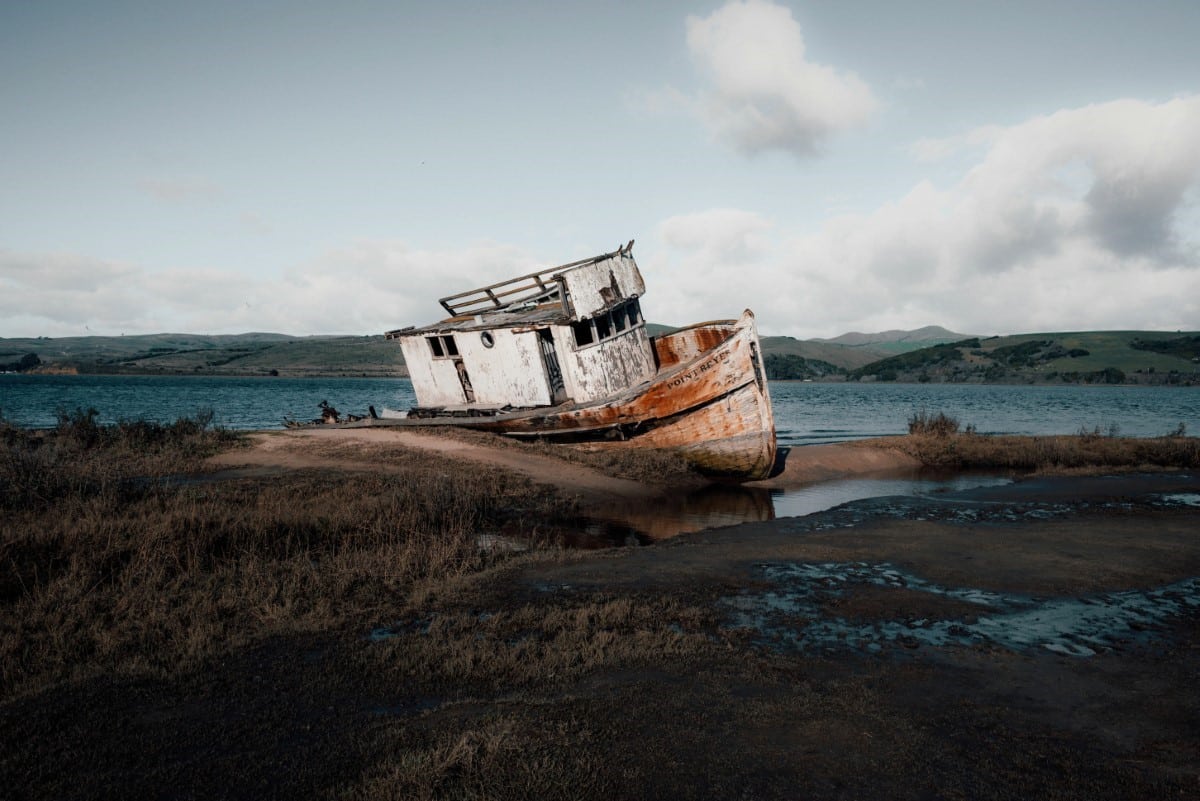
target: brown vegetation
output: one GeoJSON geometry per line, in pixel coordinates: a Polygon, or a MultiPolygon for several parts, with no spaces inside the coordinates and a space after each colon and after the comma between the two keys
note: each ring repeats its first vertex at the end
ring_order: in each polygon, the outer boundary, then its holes
{"type": "Polygon", "coordinates": [[[6,425],[0,428],[0,505],[0,698],[82,674],[170,673],[247,642],[280,633],[327,630],[350,618],[369,620],[384,609],[398,610],[428,587],[497,562],[504,554],[480,548],[480,534],[505,531],[532,539],[540,528],[574,513],[573,506],[519,477],[479,473],[424,454],[400,453],[390,474],[355,476],[304,471],[278,478],[211,482],[189,475],[206,455],[237,444],[237,437],[192,419],[166,426],[142,422],[100,427],[93,413],[77,413],[50,432],[28,432],[6,425]]]}
{"type": "Polygon", "coordinates": [[[909,420],[910,436],[881,438],[853,444],[859,447],[892,448],[912,456],[928,467],[948,469],[990,469],[1047,472],[1194,468],[1200,466],[1200,438],[1185,436],[1184,426],[1162,437],[1136,438],[1116,436],[1115,426],[1107,435],[1099,430],[1083,430],[1073,435],[1027,436],[1005,435],[978,435],[970,425],[965,432],[959,433],[957,420],[942,413],[936,415],[920,412],[909,420]]]}
{"type": "Polygon", "coordinates": [[[924,410],[919,410],[910,416],[908,423],[908,431],[910,435],[921,435],[946,436],[959,432],[959,421],[952,416],[947,415],[943,412],[939,412],[935,415],[924,410]]]}
{"type": "MultiPolygon", "coordinates": [[[[1010,686],[1051,686],[1070,699],[1104,697],[1062,660],[994,658],[974,649],[970,676],[937,660],[775,655],[751,646],[749,630],[727,627],[719,601],[761,580],[748,566],[771,560],[920,559],[937,566],[944,552],[981,545],[978,532],[901,521],[892,531],[797,533],[776,527],[745,535],[598,555],[481,547],[481,534],[512,534],[534,543],[553,525],[572,525],[576,506],[518,476],[398,446],[378,454],[359,444],[327,445],[388,462],[379,473],[302,469],[264,477],[215,480],[197,473],[206,455],[241,442],[201,420],[97,426],[94,414],[76,413],[42,434],[0,425],[0,729],[15,732],[0,762],[0,783],[23,797],[153,797],[180,792],[197,797],[445,798],[559,798],[872,796],[907,787],[906,795],[1001,797],[1069,788],[1078,797],[1163,797],[1178,793],[1185,779],[1169,771],[1186,761],[1193,696],[1170,696],[1172,715],[1148,716],[1165,748],[1146,769],[1129,746],[1079,745],[1033,701],[1012,698],[1010,686]]],[[[1064,440],[1060,463],[1144,447],[1137,457],[1196,465],[1196,439],[1122,440],[1092,432],[1064,438],[986,437],[951,432],[897,438],[891,446],[919,451],[928,463],[994,467],[1040,440],[1064,440]]],[[[925,617],[929,603],[915,594],[868,589],[829,612],[857,619],[925,617]]],[[[1154,679],[1128,702],[1140,726],[1150,726],[1141,698],[1193,684],[1169,655],[1127,670],[1132,688],[1154,679]]],[[[611,451],[570,457],[661,481],[674,468],[651,451],[611,451]]],[[[1112,729],[1109,708],[1070,701],[1071,721],[1084,708],[1086,731],[1112,729]]],[[[1072,547],[1095,570],[1108,571],[1106,555],[1072,547]]],[[[507,447],[561,454],[567,449],[499,440],[507,447]]],[[[1170,553],[1182,526],[1176,522],[1156,546],[1170,553]]],[[[498,445],[491,435],[452,431],[449,435],[498,445]]]]}

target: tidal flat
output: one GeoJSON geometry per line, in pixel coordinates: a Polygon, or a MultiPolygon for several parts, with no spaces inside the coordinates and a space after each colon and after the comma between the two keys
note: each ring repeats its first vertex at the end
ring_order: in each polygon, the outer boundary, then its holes
{"type": "Polygon", "coordinates": [[[760,487],[710,488],[667,455],[570,454],[473,435],[412,436],[325,430],[231,435],[202,420],[105,426],[79,414],[47,432],[0,428],[0,731],[0,785],[11,798],[1016,798],[1165,798],[1200,794],[1200,468],[1195,437],[1129,441],[1081,434],[1049,441],[996,442],[992,468],[1012,479],[921,495],[863,498],[805,516],[779,517],[761,506],[762,495],[830,480],[893,474],[967,452],[979,470],[990,438],[886,441],[792,449],[777,476],[760,487]],[[701,496],[715,526],[670,536],[645,524],[656,507],[669,519],[679,494],[701,496]],[[640,533],[637,547],[576,548],[600,520],[640,533]],[[1011,454],[1040,454],[1057,462],[1017,467],[1011,454]]]}

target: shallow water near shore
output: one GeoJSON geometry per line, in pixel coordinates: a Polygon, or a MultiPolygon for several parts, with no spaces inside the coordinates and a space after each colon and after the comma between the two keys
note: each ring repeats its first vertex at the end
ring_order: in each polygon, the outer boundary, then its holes
{"type": "MultiPolygon", "coordinates": [[[[1114,427],[1121,435],[1143,437],[1163,435],[1183,423],[1190,432],[1200,431],[1200,389],[1183,387],[1046,385],[1042,386],[932,384],[770,382],[770,389],[780,447],[841,441],[906,433],[907,418],[918,410],[941,411],[977,428],[980,433],[1039,434],[1074,434],[1081,429],[1109,431],[1114,427]]],[[[209,407],[217,424],[240,430],[281,428],[284,419],[308,420],[318,417],[323,399],[344,413],[364,415],[369,407],[405,410],[416,404],[410,380],[398,378],[261,378],[194,376],[60,376],[0,374],[0,411],[9,422],[28,427],[54,426],[57,410],[97,409],[101,423],[140,418],[167,423],[209,407]]]]}
{"type": "Polygon", "coordinates": [[[815,514],[855,501],[895,497],[921,498],[975,488],[1000,486],[1011,483],[1012,477],[989,474],[945,474],[926,471],[911,471],[880,476],[819,482],[794,489],[772,490],[746,485],[715,484],[692,490],[670,493],[649,503],[631,505],[614,511],[612,517],[589,520],[579,535],[571,537],[567,544],[577,547],[607,547],[648,544],[683,534],[713,528],[815,514]]]}
{"type": "Polygon", "coordinates": [[[860,478],[822,482],[793,490],[773,490],[772,495],[775,517],[790,517],[807,515],[826,510],[851,501],[892,496],[926,496],[981,487],[999,486],[1011,483],[1012,477],[980,473],[970,474],[941,474],[924,470],[916,476],[860,478]]]}

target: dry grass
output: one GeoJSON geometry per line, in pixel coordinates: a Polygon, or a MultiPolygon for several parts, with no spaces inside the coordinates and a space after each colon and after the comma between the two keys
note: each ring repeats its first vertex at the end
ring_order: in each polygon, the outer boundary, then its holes
{"type": "Polygon", "coordinates": [[[169,425],[138,420],[103,426],[96,422],[96,410],[59,412],[57,427],[50,431],[26,431],[0,420],[0,509],[44,508],[66,498],[133,490],[135,485],[151,477],[196,470],[204,458],[225,449],[242,445],[241,435],[211,426],[212,412],[198,414],[196,418],[182,418],[169,425]]]}
{"type": "Polygon", "coordinates": [[[894,448],[913,456],[927,466],[948,469],[965,469],[1010,470],[1032,472],[1065,472],[1150,469],[1188,469],[1200,467],[1200,438],[1180,436],[1141,438],[1105,436],[1097,432],[1082,432],[1072,435],[1044,436],[993,436],[970,433],[912,434],[906,437],[889,437],[858,443],[861,447],[879,447],[894,448]]]}
{"type": "Polygon", "coordinates": [[[592,728],[610,729],[613,721],[574,711],[594,694],[607,699],[626,683],[663,670],[687,672],[709,668],[714,658],[729,657],[711,600],[701,605],[651,594],[575,596],[569,593],[485,612],[463,608],[399,622],[392,638],[359,655],[362,670],[388,679],[396,686],[445,699],[437,715],[427,719],[428,734],[408,738],[403,748],[380,762],[358,785],[344,792],[342,798],[386,798],[561,799],[613,797],[614,769],[591,749],[577,747],[606,735],[592,728]],[[481,717],[472,712],[482,700],[489,712],[481,717]],[[614,688],[609,685],[615,674],[623,677],[614,688]],[[599,683],[594,691],[587,688],[593,678],[599,683]]]}
{"type": "Polygon", "coordinates": [[[337,797],[346,801],[361,799],[395,799],[401,801],[454,798],[524,801],[528,799],[571,799],[608,797],[611,768],[599,757],[571,745],[589,742],[595,736],[586,720],[574,719],[548,727],[534,725],[517,715],[496,715],[466,730],[440,733],[408,745],[375,769],[357,786],[344,789],[337,797]]]}
{"type": "Polygon", "coordinates": [[[98,674],[171,674],[255,639],[291,632],[313,632],[389,618],[430,585],[486,568],[507,556],[481,550],[478,535],[503,530],[518,534],[574,512],[574,507],[518,476],[480,476],[424,454],[415,454],[387,476],[302,472],[275,479],[206,482],[179,479],[210,452],[236,444],[236,437],[195,425],[102,427],[85,415],[44,434],[0,427],[0,481],[4,513],[0,520],[0,699],[67,679],[98,674]]]}
{"type": "Polygon", "coordinates": [[[712,609],[656,596],[623,595],[619,597],[559,598],[486,612],[455,611],[408,619],[396,625],[395,636],[373,652],[373,669],[392,672],[410,682],[417,680],[430,691],[467,686],[483,692],[569,682],[602,669],[654,664],[664,659],[683,660],[711,649],[718,622],[712,609]]]}
{"type": "Polygon", "coordinates": [[[952,416],[947,415],[943,412],[939,412],[935,415],[924,410],[919,410],[910,416],[908,422],[908,431],[910,435],[948,436],[957,433],[959,429],[959,421],[952,416]]]}

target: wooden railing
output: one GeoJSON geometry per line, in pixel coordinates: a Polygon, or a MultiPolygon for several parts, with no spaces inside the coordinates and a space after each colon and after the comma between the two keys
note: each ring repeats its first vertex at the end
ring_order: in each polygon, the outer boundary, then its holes
{"type": "Polygon", "coordinates": [[[439,302],[451,316],[475,314],[507,307],[551,296],[556,288],[564,304],[563,289],[560,283],[561,273],[571,269],[595,263],[619,255],[630,253],[633,243],[632,239],[627,245],[613,252],[549,268],[494,284],[441,298],[439,302]]]}

